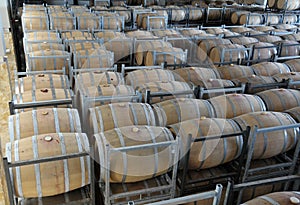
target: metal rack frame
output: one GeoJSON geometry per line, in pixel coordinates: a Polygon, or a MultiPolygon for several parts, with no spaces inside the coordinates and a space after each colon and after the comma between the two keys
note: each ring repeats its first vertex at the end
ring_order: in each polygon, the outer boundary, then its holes
{"type": "MultiPolygon", "coordinates": [[[[223,187],[221,184],[217,184],[216,187],[217,188],[213,191],[209,191],[201,193],[185,196],[167,200],[158,202],[151,203],[151,205],[174,205],[183,204],[191,202],[196,202],[200,200],[208,199],[209,198],[213,198],[213,200],[212,205],[216,205],[220,204],[221,196],[223,187]]],[[[134,205],[133,203],[132,205],[134,205]]],[[[150,205],[149,203],[148,205],[150,205]]]]}
{"type": "MultiPolygon", "coordinates": [[[[64,155],[60,155],[29,160],[23,161],[13,162],[13,163],[8,160],[7,156],[2,157],[5,175],[7,186],[8,192],[8,196],[10,205],[17,205],[18,203],[17,198],[15,198],[14,193],[13,183],[12,182],[9,169],[11,168],[29,165],[39,164],[41,163],[57,161],[70,159],[82,157],[88,157],[91,166],[91,170],[89,170],[91,176],[90,189],[90,199],[86,199],[81,201],[77,201],[76,203],[85,202],[87,202],[92,205],[95,205],[95,189],[94,184],[95,186],[94,171],[94,166],[90,157],[89,152],[84,151],[76,153],[64,155]]],[[[69,202],[71,203],[66,203],[66,205],[69,204],[73,204],[73,202],[69,202]]],[[[93,148],[90,144],[90,149],[94,149],[93,148]]]]}
{"type": "Polygon", "coordinates": [[[260,84],[250,83],[246,83],[245,92],[246,94],[250,94],[255,93],[255,90],[260,89],[264,89],[265,87],[265,89],[269,88],[267,89],[280,88],[287,88],[289,85],[290,80],[283,80],[280,82],[268,83],[260,84]]]}
{"type": "MultiPolygon", "coordinates": [[[[145,199],[137,200],[136,204],[143,204],[161,200],[166,199],[174,198],[176,193],[176,183],[177,169],[179,157],[179,150],[180,138],[175,139],[177,140],[155,143],[147,144],[132,146],[113,148],[108,144],[105,145],[105,171],[104,175],[107,180],[103,181],[101,178],[99,181],[99,186],[102,191],[104,198],[104,205],[111,205],[111,200],[121,198],[123,197],[138,196],[159,191],[166,191],[168,194],[160,194],[162,195],[157,197],[153,196],[149,198],[147,196],[145,199]],[[110,157],[112,153],[116,152],[120,152],[125,153],[129,151],[156,148],[163,147],[167,147],[171,146],[173,150],[174,159],[173,160],[173,167],[170,168],[170,176],[167,174],[165,174],[157,177],[165,177],[167,182],[169,185],[160,186],[152,188],[141,189],[137,191],[131,191],[119,194],[112,195],[110,192],[110,157]]],[[[122,184],[119,185],[122,186],[122,184]]]]}
{"type": "Polygon", "coordinates": [[[286,125],[271,127],[263,128],[259,128],[256,126],[251,130],[249,139],[248,144],[248,148],[247,153],[245,156],[245,162],[242,173],[239,180],[241,183],[263,179],[282,176],[286,175],[290,175],[294,174],[295,169],[297,160],[300,152],[300,136],[299,131],[300,123],[295,123],[297,124],[286,125]],[[254,150],[254,146],[256,139],[257,135],[261,133],[266,133],[276,131],[285,130],[287,129],[294,129],[294,132],[297,132],[297,139],[295,143],[296,144],[292,158],[288,157],[287,155],[281,154],[275,157],[280,162],[275,165],[271,165],[257,168],[250,168],[252,157],[254,150]],[[267,174],[256,174],[254,173],[262,171],[267,170],[270,172],[267,174]],[[280,171],[275,171],[276,168],[280,168],[280,171]]]}
{"type": "Polygon", "coordinates": [[[191,98],[194,98],[195,92],[195,90],[191,89],[189,90],[180,91],[166,92],[151,92],[150,90],[146,90],[146,92],[145,93],[141,93],[141,96],[144,96],[144,102],[150,104],[152,104],[151,100],[155,97],[160,97],[161,100],[164,98],[162,97],[173,96],[187,95],[191,98]]]}
{"type": "Polygon", "coordinates": [[[251,52],[251,48],[223,48],[221,54],[220,58],[220,62],[216,62],[213,64],[220,66],[230,64],[238,64],[238,65],[242,64],[242,62],[248,61],[249,57],[249,53],[251,52]],[[232,52],[243,52],[245,56],[245,58],[238,58],[237,61],[233,61],[232,59],[232,52]],[[226,53],[230,53],[230,57],[231,59],[229,61],[225,61],[225,55],[226,53]]]}
{"type": "Polygon", "coordinates": [[[147,16],[147,20],[146,23],[147,27],[147,31],[162,30],[167,29],[168,25],[168,20],[166,16],[147,16]],[[164,27],[162,28],[161,28],[155,29],[157,28],[153,28],[149,25],[151,25],[151,21],[156,19],[162,19],[164,23],[164,27]]]}
{"type": "Polygon", "coordinates": [[[245,93],[245,84],[242,84],[238,86],[223,87],[219,88],[206,88],[198,86],[196,93],[197,99],[203,99],[205,94],[211,94],[220,93],[224,94],[231,93],[245,93]]]}
{"type": "Polygon", "coordinates": [[[238,178],[242,172],[243,157],[247,151],[247,142],[249,137],[250,131],[250,127],[247,127],[246,129],[240,132],[236,133],[216,135],[211,136],[207,137],[202,137],[192,138],[192,136],[190,133],[188,136],[186,147],[187,152],[181,160],[180,163],[182,163],[183,169],[181,173],[182,174],[178,174],[177,181],[179,188],[179,195],[182,196],[188,193],[194,193],[198,191],[202,191],[213,186],[216,179],[219,183],[221,182],[226,183],[230,179],[236,182],[238,181],[238,178]],[[239,157],[231,162],[226,164],[230,166],[230,169],[221,168],[222,166],[221,164],[219,168],[226,172],[221,175],[202,178],[193,179],[189,180],[187,178],[189,172],[188,168],[188,164],[190,156],[191,147],[193,142],[203,142],[207,140],[225,139],[233,137],[237,137],[238,136],[242,136],[243,140],[243,145],[241,149],[241,153],[239,157]],[[196,185],[202,182],[208,182],[208,185],[196,185]]]}
{"type": "Polygon", "coordinates": [[[88,121],[88,109],[91,108],[93,103],[99,102],[102,104],[106,103],[110,103],[113,101],[133,102],[141,102],[141,96],[137,91],[136,94],[132,95],[128,95],[108,96],[96,96],[98,97],[90,96],[85,96],[84,95],[82,99],[79,98],[78,94],[75,95],[73,99],[73,107],[77,109],[81,120],[82,127],[84,132],[89,133],[89,130],[85,130],[90,126],[87,125],[88,121]],[[82,103],[79,103],[81,99],[82,103]],[[83,104],[83,107],[79,106],[83,104]]]}

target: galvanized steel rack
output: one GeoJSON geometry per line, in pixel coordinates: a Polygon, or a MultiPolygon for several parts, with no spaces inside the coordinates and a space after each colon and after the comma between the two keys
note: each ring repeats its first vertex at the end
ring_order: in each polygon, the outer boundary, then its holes
{"type": "MultiPolygon", "coordinates": [[[[177,167],[177,163],[179,159],[179,149],[180,137],[175,140],[166,142],[162,142],[147,144],[133,146],[129,146],[116,148],[112,148],[109,144],[105,145],[105,173],[99,173],[104,176],[105,176],[105,180],[100,179],[99,184],[100,190],[103,196],[105,205],[116,204],[123,204],[129,201],[114,202],[115,199],[119,199],[134,196],[140,196],[145,195],[145,197],[135,201],[135,204],[142,204],[149,203],[162,200],[174,198],[176,193],[176,185],[177,167]],[[159,176],[153,179],[160,181],[164,179],[165,183],[159,186],[159,182],[157,187],[150,188],[140,189],[136,191],[129,191],[118,194],[111,193],[110,187],[112,183],[110,181],[110,155],[116,152],[126,153],[130,151],[148,149],[158,148],[160,147],[171,147],[173,156],[173,165],[170,169],[170,175],[166,174],[159,176]],[[150,195],[155,192],[162,192],[158,195],[150,195]]],[[[117,186],[123,187],[126,186],[126,183],[122,183],[117,186]]],[[[94,137],[98,137],[97,133],[94,137]]]]}

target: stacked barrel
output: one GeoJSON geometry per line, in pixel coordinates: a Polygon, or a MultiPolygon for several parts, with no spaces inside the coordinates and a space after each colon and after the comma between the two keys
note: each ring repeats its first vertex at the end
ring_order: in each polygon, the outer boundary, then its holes
{"type": "MultiPolygon", "coordinates": [[[[250,168],[264,169],[268,165],[275,165],[282,156],[292,156],[298,142],[298,128],[291,128],[265,134],[258,134],[251,145],[246,139],[255,137],[246,132],[249,126],[253,134],[256,129],[295,125],[300,122],[299,59],[300,40],[297,26],[292,24],[298,22],[298,15],[291,13],[284,14],[252,12],[223,7],[215,10],[211,7],[215,2],[208,2],[208,6],[200,2],[180,7],[176,5],[152,5],[156,2],[145,1],[148,7],[119,5],[109,6],[94,6],[91,11],[87,6],[76,6],[24,5],[22,16],[23,42],[26,61],[26,76],[15,80],[15,102],[55,101],[52,105],[46,102],[47,109],[27,107],[9,118],[10,141],[5,148],[11,161],[29,160],[85,152],[92,151],[88,157],[60,160],[32,166],[11,169],[15,196],[23,199],[47,197],[75,191],[72,197],[89,184],[92,178],[99,180],[100,191],[103,196],[104,204],[121,204],[133,200],[141,204],[176,197],[175,192],[185,194],[210,188],[211,178],[226,185],[228,178],[233,179],[236,184],[252,181],[237,171],[239,167],[244,168],[250,164],[250,168]],[[224,18],[242,26],[232,27],[203,27],[179,28],[175,25],[188,25],[192,22],[197,24],[207,18],[222,22],[224,18]],[[192,179],[201,179],[199,183],[192,184],[191,192],[187,191],[182,173],[192,179]],[[55,103],[65,99],[73,104],[55,103]],[[253,154],[244,156],[249,149],[253,154]],[[224,177],[228,170],[233,171],[224,177]],[[89,163],[89,156],[94,166],[89,163]]],[[[256,196],[277,190],[282,191],[281,186],[269,185],[263,187],[247,188],[242,197],[243,202],[256,196]]],[[[268,178],[269,174],[262,171],[256,176],[268,178]]],[[[201,201],[200,204],[208,204],[212,201],[201,201]]],[[[279,176],[291,175],[281,173],[279,168],[279,176]]]]}

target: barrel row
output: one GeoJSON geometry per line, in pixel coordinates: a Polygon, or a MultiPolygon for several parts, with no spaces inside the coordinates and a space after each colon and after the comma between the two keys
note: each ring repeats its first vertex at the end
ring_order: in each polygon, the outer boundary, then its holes
{"type": "MultiPolygon", "coordinates": [[[[96,154],[96,162],[103,163],[105,145],[108,141],[113,147],[124,146],[119,141],[121,136],[127,146],[133,145],[137,143],[143,144],[149,141],[150,144],[154,135],[157,143],[161,140],[166,141],[172,140],[173,136],[180,136],[183,140],[182,148],[185,142],[186,144],[187,134],[190,133],[196,136],[206,136],[239,132],[241,128],[239,126],[259,124],[259,126],[263,126],[258,122],[268,122],[268,125],[262,125],[266,127],[292,124],[296,122],[288,115],[283,113],[269,112],[254,112],[229,120],[213,118],[205,118],[183,121],[177,124],[170,125],[170,131],[167,130],[161,127],[141,126],[135,125],[137,126],[122,127],[122,125],[118,128],[106,131],[95,136],[97,149],[96,154]],[[142,142],[140,140],[140,135],[145,137],[142,142]],[[224,130],[219,126],[224,124],[224,130]],[[210,129],[206,130],[208,126],[210,129]],[[149,137],[148,141],[145,139],[149,137]],[[257,123],[254,119],[258,120],[257,123]]],[[[226,144],[227,150],[225,150],[222,157],[220,155],[219,150],[224,150],[220,147],[217,149],[219,153],[211,153],[208,158],[206,157],[204,161],[198,161],[197,153],[203,144],[193,145],[193,149],[197,150],[197,152],[192,151],[193,154],[189,164],[190,169],[213,167],[232,160],[239,156],[242,143],[240,136],[233,140],[223,140],[226,144]]],[[[149,162],[149,173],[145,175],[145,170],[140,166],[132,170],[137,173],[127,170],[124,174],[124,167],[120,166],[113,166],[110,180],[113,182],[117,182],[125,180],[131,182],[143,180],[153,176],[153,174],[161,174],[168,170],[171,165],[165,162],[164,160],[170,161],[169,154],[171,150],[163,149],[159,154],[157,161],[154,163],[162,163],[163,166],[158,165],[159,169],[156,173],[151,172],[152,168],[149,162]],[[144,173],[141,175],[138,173],[144,173]]],[[[276,155],[292,148],[295,143],[295,132],[291,130],[288,134],[288,139],[286,139],[287,133],[282,133],[282,135],[278,133],[276,143],[280,140],[289,140],[290,144],[282,143],[280,144],[285,144],[285,148],[271,149],[274,145],[270,144],[264,144],[268,149],[261,149],[265,151],[259,151],[259,147],[255,148],[254,155],[257,159],[276,155]]],[[[136,164],[138,163],[131,163],[131,160],[138,160],[134,156],[133,159],[129,158],[122,163],[136,164]]],[[[220,143],[212,142],[211,146],[223,146],[220,143]]],[[[132,104],[130,109],[133,110],[139,107],[132,104]]],[[[259,141],[260,137],[258,137],[257,146],[261,144],[259,141]]],[[[59,123],[65,123],[65,120],[60,120],[59,123]]],[[[138,119],[144,119],[140,114],[138,119]]],[[[112,162],[118,158],[111,158],[112,162]]],[[[115,123],[122,122],[117,120],[113,122],[115,123]]],[[[140,160],[146,160],[143,156],[140,160]]],[[[125,106],[119,104],[121,108],[125,106]]],[[[206,152],[210,153],[210,151],[206,149],[206,152]]],[[[272,143],[271,141],[263,143],[272,143]]],[[[150,150],[149,154],[154,151],[150,150]]],[[[205,146],[209,146],[206,142],[205,146]]],[[[132,152],[131,156],[135,154],[132,152]]],[[[152,121],[146,118],[150,122],[152,121]]],[[[100,113],[99,109],[97,112],[100,113]]]]}

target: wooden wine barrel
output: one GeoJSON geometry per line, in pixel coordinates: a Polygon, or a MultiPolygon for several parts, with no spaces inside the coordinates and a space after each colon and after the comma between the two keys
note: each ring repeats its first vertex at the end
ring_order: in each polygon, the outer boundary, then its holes
{"type": "Polygon", "coordinates": [[[182,68],[173,70],[174,76],[176,81],[184,81],[189,83],[189,82],[195,85],[199,85],[200,82],[207,79],[216,79],[220,78],[219,74],[216,69],[211,68],[195,67],[184,67],[186,68],[182,68]]]}
{"type": "Polygon", "coordinates": [[[171,16],[170,14],[169,20],[175,21],[176,22],[180,21],[185,20],[186,14],[186,13],[185,9],[182,8],[178,6],[172,5],[168,5],[170,6],[166,6],[166,10],[167,9],[171,11],[171,16]]]}
{"type": "Polygon", "coordinates": [[[128,73],[125,78],[127,86],[128,85],[130,85],[134,87],[135,88],[146,83],[154,82],[159,81],[175,81],[174,73],[173,72],[169,70],[157,69],[143,69],[141,70],[136,70],[128,73]]]}
{"type": "Polygon", "coordinates": [[[126,36],[131,37],[129,38],[144,39],[155,38],[155,36],[153,36],[153,34],[149,31],[136,30],[134,31],[130,31],[126,32],[126,36]]]}
{"type": "Polygon", "coordinates": [[[142,19],[142,24],[141,28],[145,29],[146,30],[158,29],[162,30],[167,28],[167,18],[164,16],[158,16],[158,14],[154,14],[156,15],[153,15],[153,19],[151,16],[144,16],[142,19]]]}
{"type": "Polygon", "coordinates": [[[300,121],[300,106],[296,106],[298,107],[295,107],[291,109],[286,110],[285,112],[288,113],[292,118],[293,116],[293,119],[297,121],[298,124],[300,121]]]}
{"type": "Polygon", "coordinates": [[[121,31],[125,28],[123,28],[124,24],[124,18],[115,14],[113,15],[104,15],[100,14],[98,15],[102,16],[103,22],[102,29],[106,30],[121,31]]]}
{"type": "Polygon", "coordinates": [[[107,168],[105,165],[105,149],[107,143],[113,148],[125,147],[130,146],[172,141],[173,139],[172,133],[166,128],[162,127],[146,126],[128,126],[126,127],[117,128],[98,134],[94,135],[96,142],[95,154],[96,160],[99,164],[101,172],[100,178],[104,180],[109,180],[115,183],[122,183],[136,182],[155,177],[165,173],[173,166],[173,157],[172,153],[173,149],[170,147],[153,148],[130,151],[128,154],[116,153],[112,154],[110,158],[110,179],[105,179],[105,169],[107,168]]]}
{"type": "Polygon", "coordinates": [[[247,16],[250,12],[246,11],[236,11],[232,13],[231,16],[231,23],[234,24],[239,24],[240,21],[240,17],[243,15],[247,16]]]}
{"type": "Polygon", "coordinates": [[[244,66],[231,64],[229,65],[222,66],[220,67],[216,67],[216,69],[219,74],[221,79],[225,79],[229,80],[234,79],[240,77],[247,77],[253,75],[254,73],[253,69],[249,66],[244,66]]]}
{"type": "Polygon", "coordinates": [[[240,115],[252,112],[261,111],[266,111],[266,107],[264,103],[261,98],[255,95],[243,94],[228,94],[219,96],[209,99],[210,103],[214,109],[217,118],[231,118],[236,117],[240,115]]]}
{"type": "Polygon", "coordinates": [[[96,32],[94,33],[95,37],[101,39],[105,40],[103,41],[105,42],[109,41],[115,38],[121,38],[125,37],[125,34],[122,32],[115,31],[105,30],[106,31],[96,32]]]}
{"type": "Polygon", "coordinates": [[[9,129],[10,141],[18,140],[35,135],[50,133],[61,132],[68,133],[72,132],[76,132],[81,133],[81,126],[79,117],[77,109],[61,108],[45,108],[41,109],[24,112],[9,116],[9,129]]]}
{"type": "Polygon", "coordinates": [[[93,49],[98,49],[103,48],[101,44],[97,42],[88,41],[78,42],[80,41],[76,41],[72,42],[68,42],[69,48],[70,46],[70,50],[72,53],[76,53],[77,51],[93,49]]]}
{"type": "MultiPolygon", "coordinates": [[[[297,140],[296,141],[295,129],[290,129],[286,130],[283,130],[265,133],[261,133],[256,136],[256,140],[254,146],[254,150],[253,154],[252,159],[266,159],[275,156],[279,154],[284,153],[293,148],[297,140]]],[[[295,124],[296,122],[291,116],[285,113],[275,112],[268,112],[262,111],[264,112],[257,112],[249,113],[233,118],[236,123],[238,123],[241,129],[246,129],[247,126],[253,126],[257,125],[259,129],[260,128],[264,128],[278,126],[286,125],[295,124]]]]}
{"type": "Polygon", "coordinates": [[[258,197],[249,201],[245,202],[244,205],[252,205],[263,204],[270,205],[274,204],[283,205],[290,205],[299,204],[300,202],[300,192],[292,191],[288,192],[278,192],[272,193],[258,197]]]}
{"type": "Polygon", "coordinates": [[[42,14],[38,16],[32,16],[34,15],[28,16],[23,16],[21,17],[22,23],[22,28],[24,32],[28,31],[29,30],[48,30],[49,28],[49,23],[48,18],[46,14],[42,14]]]}
{"type": "Polygon", "coordinates": [[[296,41],[299,42],[300,40],[300,34],[296,33],[298,34],[291,34],[282,36],[283,38],[283,39],[292,41],[296,41]]]}
{"type": "MultiPolygon", "coordinates": [[[[73,95],[72,89],[68,89],[64,88],[65,89],[57,88],[40,88],[42,89],[25,91],[14,96],[13,100],[14,104],[28,103],[31,102],[45,102],[53,100],[70,100],[73,95]]],[[[59,107],[68,107],[68,105],[59,105],[59,107]]],[[[31,108],[25,108],[24,111],[33,109],[31,108]]],[[[40,109],[40,106],[39,108],[36,109],[40,109]]]]}
{"type": "Polygon", "coordinates": [[[293,59],[291,60],[285,61],[284,64],[288,66],[291,72],[300,72],[300,59],[293,59]]]}
{"type": "Polygon", "coordinates": [[[280,53],[279,54],[280,57],[289,56],[298,56],[300,53],[300,44],[296,41],[284,40],[282,41],[276,42],[281,44],[283,45],[280,53]]]}
{"type": "Polygon", "coordinates": [[[112,84],[115,86],[119,85],[124,84],[124,79],[121,73],[108,71],[106,72],[85,72],[79,73],[76,77],[76,87],[74,90],[76,91],[81,87],[85,88],[88,87],[101,85],[112,84]]]}
{"type": "Polygon", "coordinates": [[[29,53],[27,56],[27,69],[30,71],[34,71],[53,70],[61,70],[64,68],[69,69],[71,56],[70,53],[69,53],[65,51],[53,50],[47,49],[49,50],[41,50],[29,53]]]}
{"type": "Polygon", "coordinates": [[[183,36],[194,37],[192,36],[198,37],[202,37],[208,34],[205,32],[205,31],[197,29],[193,29],[187,28],[188,29],[184,29],[180,30],[180,32],[183,36]]]}
{"type": "Polygon", "coordinates": [[[182,122],[187,120],[200,118],[202,116],[209,118],[215,117],[214,111],[211,105],[208,101],[204,100],[197,99],[183,98],[178,98],[176,99],[169,100],[159,103],[153,104],[153,108],[156,116],[157,117],[159,126],[165,126],[182,122]]]}
{"type": "Polygon", "coordinates": [[[253,29],[246,27],[242,26],[240,27],[234,27],[230,29],[232,32],[236,32],[241,34],[246,33],[252,31],[253,31],[253,29]]]}
{"type": "MultiPolygon", "coordinates": [[[[199,86],[205,88],[221,88],[230,87],[235,85],[231,80],[221,79],[210,79],[206,80],[203,80],[199,81],[199,86]]],[[[215,95],[211,94],[210,94],[211,97],[215,95]]]]}
{"type": "Polygon", "coordinates": [[[276,14],[277,13],[268,13],[266,17],[266,19],[265,23],[269,25],[272,24],[270,25],[275,25],[279,24],[282,17],[281,16],[276,14]]]}
{"type": "Polygon", "coordinates": [[[209,10],[209,13],[207,13],[208,17],[209,20],[211,21],[216,20],[220,20],[221,16],[222,18],[222,12],[224,11],[217,9],[213,10],[209,10]]]}
{"type": "Polygon", "coordinates": [[[185,5],[185,8],[187,8],[189,13],[188,14],[188,19],[192,21],[201,20],[201,19],[203,15],[203,10],[200,8],[195,6],[189,5],[185,5]]]}
{"type": "Polygon", "coordinates": [[[138,28],[142,28],[143,20],[144,17],[150,16],[154,16],[158,15],[154,12],[148,11],[150,12],[140,13],[135,14],[137,15],[136,18],[136,24],[138,28]]]}
{"type": "Polygon", "coordinates": [[[83,13],[76,17],[77,21],[77,29],[82,30],[100,30],[101,28],[101,18],[95,14],[88,12],[90,13],[86,13],[86,15],[83,15],[83,13]]]}
{"type": "Polygon", "coordinates": [[[239,36],[239,34],[231,31],[229,29],[219,28],[215,28],[214,27],[206,29],[206,32],[209,34],[219,35],[222,34],[225,36],[223,37],[235,36],[239,36]]]}
{"type": "Polygon", "coordinates": [[[172,29],[169,29],[165,30],[156,30],[152,31],[153,35],[157,36],[158,37],[166,37],[164,36],[173,37],[179,37],[182,35],[179,32],[179,31],[172,29]]]}
{"type": "MultiPolygon", "coordinates": [[[[191,90],[190,86],[186,83],[185,82],[171,81],[158,81],[156,82],[152,82],[143,84],[136,88],[136,90],[143,94],[145,98],[145,94],[148,89],[151,93],[156,92],[171,93],[182,91],[182,92],[187,91],[191,91],[191,90]]],[[[193,94],[183,94],[179,96],[175,95],[177,96],[171,95],[173,96],[158,97],[154,97],[151,99],[151,103],[155,103],[163,101],[170,99],[184,97],[182,98],[188,97],[186,98],[193,97],[193,94]]]]}
{"type": "Polygon", "coordinates": [[[114,62],[116,62],[120,61],[120,60],[128,57],[133,54],[133,40],[129,38],[125,38],[115,38],[111,40],[104,43],[105,48],[110,51],[114,53],[114,62]]]}
{"type": "Polygon", "coordinates": [[[271,83],[275,83],[276,82],[274,78],[270,76],[263,76],[253,75],[248,77],[244,77],[233,79],[231,80],[235,83],[234,84],[238,85],[242,83],[246,84],[247,85],[245,91],[245,93],[249,94],[253,94],[262,91],[270,89],[268,88],[262,88],[264,87],[252,89],[251,86],[255,86],[267,84],[271,83]]]}
{"type": "MultiPolygon", "coordinates": [[[[76,95],[79,103],[79,105],[81,108],[85,105],[83,103],[84,98],[89,97],[89,98],[96,97],[107,96],[111,96],[113,101],[114,97],[121,96],[131,96],[135,94],[135,92],[132,86],[120,85],[115,86],[112,84],[104,84],[102,85],[87,87],[82,87],[84,88],[78,90],[76,95]]],[[[101,105],[111,103],[109,102],[97,102],[92,105],[96,106],[100,106],[101,105]]]]}
{"type": "Polygon", "coordinates": [[[74,30],[76,27],[76,18],[71,15],[70,13],[65,12],[62,12],[58,13],[52,13],[49,15],[50,21],[50,29],[53,30],[74,30]]]}
{"type": "Polygon", "coordinates": [[[118,15],[119,13],[119,16],[124,16],[124,19],[126,23],[132,22],[131,21],[131,12],[128,8],[124,6],[125,7],[121,6],[112,6],[108,9],[115,11],[118,15]]]}
{"type": "Polygon", "coordinates": [[[275,45],[270,43],[260,42],[256,43],[246,45],[246,47],[251,48],[251,47],[254,48],[253,51],[253,59],[260,60],[268,60],[273,59],[274,55],[277,54],[277,49],[275,45]],[[263,48],[264,47],[266,48],[263,48]]]}
{"type": "Polygon", "coordinates": [[[259,36],[255,36],[255,38],[256,38],[261,42],[272,43],[272,44],[282,40],[283,39],[279,36],[269,35],[261,35],[259,36]]]}
{"type": "Polygon", "coordinates": [[[180,48],[170,47],[160,47],[158,48],[157,48],[153,51],[148,51],[144,60],[144,64],[147,66],[159,65],[162,63],[166,63],[169,65],[176,65],[185,64],[187,61],[187,56],[184,50],[180,48]]]}
{"type": "Polygon", "coordinates": [[[75,30],[72,30],[68,31],[62,31],[61,34],[62,39],[75,40],[85,39],[84,37],[88,38],[88,39],[92,40],[92,35],[91,33],[87,31],[75,30]]]}
{"type": "Polygon", "coordinates": [[[217,45],[217,46],[212,48],[209,54],[210,59],[215,63],[224,62],[237,62],[239,58],[240,59],[244,59],[248,58],[248,54],[247,51],[244,50],[245,47],[241,45],[237,44],[228,44],[226,45],[217,45]],[[224,52],[224,57],[222,60],[222,52],[224,52]],[[236,49],[234,50],[227,50],[229,49],[236,49]]]}
{"type": "Polygon", "coordinates": [[[127,102],[125,103],[116,103],[100,106],[93,108],[89,108],[89,121],[90,127],[94,134],[110,130],[116,128],[134,125],[146,125],[155,126],[158,124],[156,121],[153,109],[149,104],[139,103],[135,103],[127,102]]]}
{"type": "Polygon", "coordinates": [[[276,111],[281,112],[295,107],[300,106],[300,92],[299,90],[289,89],[285,89],[282,88],[278,89],[272,89],[264,91],[257,93],[258,97],[259,95],[265,103],[268,111],[276,111]]]}
{"type": "Polygon", "coordinates": [[[159,48],[164,47],[171,47],[171,44],[167,42],[160,40],[152,40],[150,41],[141,41],[137,43],[135,54],[135,58],[136,62],[138,65],[143,65],[141,64],[145,63],[145,59],[148,51],[154,51],[159,48]]]}
{"type": "MultiPolygon", "coordinates": [[[[272,77],[278,82],[282,82],[280,81],[291,79],[289,80],[296,81],[300,81],[300,73],[298,72],[288,72],[290,73],[285,73],[277,74],[273,76],[272,77]]],[[[299,88],[299,85],[290,85],[289,88],[295,89],[299,88]]]]}
{"type": "Polygon", "coordinates": [[[113,66],[114,62],[114,56],[112,52],[102,48],[98,48],[100,49],[95,49],[83,50],[77,51],[74,56],[74,63],[76,68],[84,69],[85,68],[109,68],[113,66]]]}
{"type": "Polygon", "coordinates": [[[40,43],[27,42],[26,45],[24,45],[25,54],[37,51],[44,50],[49,50],[47,49],[54,50],[65,51],[65,45],[58,43],[51,43],[44,41],[46,42],[40,43]]]}
{"type": "Polygon", "coordinates": [[[25,41],[33,42],[36,41],[53,42],[59,42],[60,40],[60,38],[58,32],[52,31],[36,31],[34,32],[26,32],[24,33],[24,37],[25,41]]]}
{"type": "Polygon", "coordinates": [[[260,62],[262,63],[255,64],[251,66],[253,69],[256,75],[263,76],[272,76],[277,74],[286,73],[290,72],[289,68],[284,64],[283,63],[271,62],[260,62]]]}
{"type": "Polygon", "coordinates": [[[50,74],[38,74],[40,75],[35,75],[24,77],[18,78],[15,82],[15,94],[24,93],[22,92],[28,91],[45,88],[45,87],[50,88],[55,88],[66,89],[70,88],[68,77],[66,75],[50,74]]]}
{"type": "Polygon", "coordinates": [[[285,16],[284,14],[283,21],[282,23],[285,24],[292,24],[296,22],[297,22],[297,15],[293,14],[286,14],[285,16]]]}
{"type": "Polygon", "coordinates": [[[250,37],[245,37],[241,36],[243,37],[239,36],[241,37],[230,38],[230,39],[233,44],[246,45],[255,43],[259,42],[256,38],[250,37]]]}
{"type": "Polygon", "coordinates": [[[202,52],[204,52],[208,55],[212,48],[218,45],[231,44],[231,41],[227,39],[217,38],[215,39],[206,39],[199,42],[199,45],[197,51],[197,57],[201,60],[206,60],[207,56],[203,55],[202,52]]]}
{"type": "MultiPolygon", "coordinates": [[[[224,163],[229,162],[237,158],[240,154],[243,142],[241,135],[236,137],[226,138],[215,140],[208,140],[204,142],[196,142],[192,144],[190,151],[191,152],[189,161],[188,166],[189,169],[204,169],[208,168],[215,167],[224,163]]],[[[200,137],[204,137],[215,136],[234,133],[240,132],[240,128],[238,126],[234,121],[229,119],[211,118],[206,118],[205,117],[198,119],[190,120],[175,124],[169,126],[172,133],[176,136],[180,136],[181,138],[183,150],[182,154],[184,155],[186,152],[186,145],[188,137],[188,134],[192,134],[192,138],[200,137]]]]}
{"type": "Polygon", "coordinates": [[[287,10],[295,10],[299,8],[300,8],[300,2],[292,0],[277,0],[279,1],[272,0],[268,0],[268,5],[270,8],[274,8],[284,10],[282,9],[287,10]]]}
{"type": "MultiPolygon", "coordinates": [[[[79,157],[81,158],[76,158],[43,163],[12,168],[11,175],[13,182],[16,196],[26,198],[51,196],[68,192],[79,188],[89,184],[90,182],[89,159],[86,157],[79,157]]],[[[89,142],[87,136],[82,133],[50,133],[46,134],[33,136],[7,143],[6,148],[6,156],[13,162],[23,161],[71,154],[80,153],[84,151],[89,151],[89,142]]]]}

